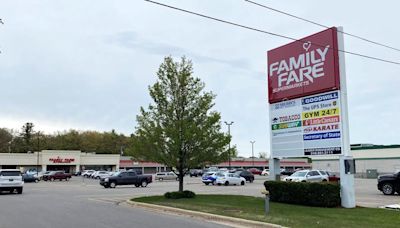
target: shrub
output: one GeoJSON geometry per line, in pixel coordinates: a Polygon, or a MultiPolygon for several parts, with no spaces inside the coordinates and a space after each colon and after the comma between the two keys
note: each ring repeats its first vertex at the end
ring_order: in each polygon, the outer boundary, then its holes
{"type": "Polygon", "coordinates": [[[267,181],[263,183],[267,191],[269,191],[270,195],[270,200],[275,202],[279,202],[293,204],[322,207],[335,207],[339,206],[341,202],[340,195],[340,185],[336,184],[324,183],[308,183],[296,182],[274,181],[267,181]]]}
{"type": "Polygon", "coordinates": [[[165,198],[169,199],[173,199],[188,198],[193,198],[197,195],[195,193],[191,191],[186,190],[182,192],[166,192],[164,195],[165,198]]]}

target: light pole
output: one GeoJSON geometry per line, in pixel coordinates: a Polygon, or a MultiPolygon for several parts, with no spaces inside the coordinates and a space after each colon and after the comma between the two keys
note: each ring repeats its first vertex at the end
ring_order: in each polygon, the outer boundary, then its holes
{"type": "Polygon", "coordinates": [[[254,169],[254,145],[255,141],[250,141],[250,142],[252,145],[252,165],[254,169]]]}
{"type": "Polygon", "coordinates": [[[36,169],[37,177],[38,177],[39,160],[40,142],[40,137],[39,139],[40,135],[40,131],[38,131],[37,134],[37,146],[38,144],[37,159],[36,169]]]}
{"type": "MultiPolygon", "coordinates": [[[[228,156],[229,170],[231,169],[231,151],[230,144],[231,140],[230,139],[229,144],[228,156]]],[[[228,123],[226,120],[225,123],[228,127],[228,135],[231,136],[230,133],[230,126],[235,122],[231,121],[228,123]]]]}

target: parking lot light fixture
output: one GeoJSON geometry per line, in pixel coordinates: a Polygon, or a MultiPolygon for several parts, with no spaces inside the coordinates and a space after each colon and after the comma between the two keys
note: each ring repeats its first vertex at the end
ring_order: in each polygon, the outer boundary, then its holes
{"type": "Polygon", "coordinates": [[[252,145],[252,163],[253,169],[255,165],[254,162],[254,145],[255,141],[250,141],[250,142],[252,145]]]}
{"type": "MultiPolygon", "coordinates": [[[[231,140],[229,140],[228,155],[229,171],[231,168],[231,150],[230,146],[231,140]]],[[[228,123],[226,120],[225,123],[228,127],[228,135],[231,136],[230,131],[230,126],[235,122],[231,121],[228,123]]]]}

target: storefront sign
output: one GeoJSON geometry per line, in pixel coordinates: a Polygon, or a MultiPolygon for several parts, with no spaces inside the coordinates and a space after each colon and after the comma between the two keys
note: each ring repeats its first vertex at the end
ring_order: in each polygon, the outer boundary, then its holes
{"type": "MultiPolygon", "coordinates": [[[[333,27],[318,33],[275,49],[268,51],[268,79],[269,103],[273,103],[328,91],[340,89],[338,53],[337,28],[333,27]]],[[[304,101],[312,103],[316,101],[304,101]]]]}
{"type": "Polygon", "coordinates": [[[271,125],[272,151],[274,157],[299,157],[311,155],[324,155],[341,154],[342,134],[340,112],[340,94],[338,90],[332,92],[324,93],[272,104],[270,106],[271,125]]]}
{"type": "Polygon", "coordinates": [[[75,162],[75,159],[73,158],[60,158],[58,155],[57,158],[49,158],[49,162],[50,161],[54,163],[71,163],[75,162]]]}

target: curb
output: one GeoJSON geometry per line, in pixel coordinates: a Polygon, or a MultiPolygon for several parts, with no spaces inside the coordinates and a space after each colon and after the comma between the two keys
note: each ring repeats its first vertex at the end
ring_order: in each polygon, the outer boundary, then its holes
{"type": "Polygon", "coordinates": [[[146,203],[137,202],[129,200],[125,202],[130,205],[154,211],[169,213],[180,215],[188,216],[201,219],[205,219],[208,221],[221,224],[239,228],[248,227],[252,227],[256,228],[260,227],[277,228],[281,228],[284,226],[268,223],[254,221],[226,216],[218,215],[202,212],[188,210],[170,207],[152,204],[146,203]]]}

